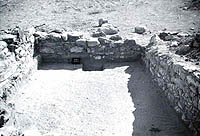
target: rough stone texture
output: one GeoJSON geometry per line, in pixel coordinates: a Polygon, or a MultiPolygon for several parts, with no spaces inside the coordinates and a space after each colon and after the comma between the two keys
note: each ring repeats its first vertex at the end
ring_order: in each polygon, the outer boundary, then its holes
{"type": "MultiPolygon", "coordinates": [[[[191,62],[186,62],[184,58],[169,51],[168,47],[167,46],[167,42],[162,41],[159,37],[159,36],[156,35],[152,37],[152,38],[149,45],[147,47],[145,51],[144,60],[148,69],[149,69],[155,79],[166,95],[176,111],[180,114],[184,122],[198,135],[200,131],[200,75],[200,67],[191,62]]],[[[166,38],[162,39],[166,41],[166,38]]]]}
{"type": "Polygon", "coordinates": [[[9,30],[7,34],[1,34],[0,37],[0,127],[2,127],[6,124],[12,124],[14,120],[13,121],[14,104],[10,101],[17,90],[22,84],[25,80],[32,72],[33,71],[37,69],[37,60],[33,58],[34,48],[34,38],[33,33],[35,33],[34,29],[32,28],[25,31],[23,31],[18,28],[16,28],[11,31],[10,32],[9,30]]]}
{"type": "Polygon", "coordinates": [[[117,34],[119,30],[117,30],[119,29],[115,27],[111,24],[105,23],[104,25],[103,23],[99,29],[99,31],[101,31],[105,33],[106,35],[110,35],[117,34]]]}
{"type": "MultiPolygon", "coordinates": [[[[141,53],[141,47],[136,44],[135,40],[131,39],[127,39],[123,40],[122,39],[119,35],[114,35],[95,37],[87,37],[87,34],[84,35],[83,33],[79,32],[70,32],[70,35],[68,32],[64,32],[60,34],[56,33],[52,34],[47,34],[49,33],[44,34],[44,32],[36,32],[35,36],[37,45],[34,46],[38,47],[38,54],[40,54],[43,62],[71,62],[71,59],[75,57],[81,58],[83,59],[88,57],[89,55],[92,59],[93,58],[98,60],[99,58],[107,60],[125,61],[129,60],[131,61],[139,58],[141,53]]],[[[102,27],[105,25],[103,23],[102,27]]]]}
{"type": "Polygon", "coordinates": [[[101,27],[103,24],[108,23],[108,20],[102,19],[103,18],[99,19],[99,26],[101,27]]]}
{"type": "Polygon", "coordinates": [[[135,33],[140,34],[142,34],[146,32],[146,27],[142,26],[139,26],[135,27],[135,33]]]}

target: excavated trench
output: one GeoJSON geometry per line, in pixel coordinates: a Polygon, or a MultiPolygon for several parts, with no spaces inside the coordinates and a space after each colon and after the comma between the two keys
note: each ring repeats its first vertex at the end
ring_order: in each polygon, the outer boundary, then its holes
{"type": "MultiPolygon", "coordinates": [[[[171,80],[160,80],[160,78],[165,78],[165,72],[169,73],[170,68],[174,70],[178,69],[175,78],[182,67],[174,68],[173,67],[163,69],[163,64],[166,58],[164,49],[158,41],[159,48],[155,51],[152,40],[146,49],[137,44],[134,39],[129,39],[111,40],[104,37],[96,38],[86,38],[78,33],[58,33],[34,32],[29,38],[34,35],[34,39],[32,42],[31,51],[31,59],[22,60],[23,56],[20,57],[22,51],[17,52],[15,49],[13,54],[19,61],[16,65],[21,64],[16,71],[26,77],[31,74],[32,68],[39,67],[30,77],[25,80],[17,75],[11,74],[11,78],[5,80],[0,84],[3,89],[2,94],[8,96],[8,98],[1,97],[4,103],[2,110],[7,111],[3,114],[9,113],[8,121],[5,122],[6,115],[1,121],[6,124],[0,129],[1,135],[23,135],[28,136],[32,135],[53,136],[75,135],[82,136],[88,135],[89,136],[131,136],[190,136],[192,135],[188,128],[188,122],[183,122],[183,112],[179,110],[176,104],[181,107],[179,101],[181,97],[175,103],[172,98],[174,94],[168,94],[172,89],[164,88],[166,83],[170,85],[171,80]],[[15,87],[18,91],[10,95],[6,94],[6,90],[12,83],[12,87],[18,84],[17,80],[24,80],[23,86],[15,87]],[[162,74],[155,77],[155,73],[162,74]],[[152,62],[156,61],[156,65],[152,62]]],[[[172,60],[167,59],[167,63],[172,60]]],[[[186,108],[184,113],[188,113],[186,108]]],[[[193,103],[193,107],[197,106],[193,103]]]]}
{"type": "MultiPolygon", "coordinates": [[[[19,101],[16,105],[20,109],[22,102],[26,110],[18,117],[25,117],[30,116],[38,118],[39,122],[35,123],[35,122],[29,123],[37,126],[43,126],[44,131],[39,127],[38,127],[39,131],[47,132],[47,130],[52,130],[55,126],[58,130],[61,124],[54,123],[53,127],[43,124],[44,119],[38,116],[38,111],[33,111],[27,114],[27,111],[37,109],[41,107],[40,99],[46,99],[42,101],[48,106],[55,104],[52,100],[47,100],[49,91],[50,90],[52,94],[51,98],[58,99],[57,97],[62,97],[60,103],[64,103],[66,104],[63,108],[72,107],[66,103],[65,96],[59,96],[58,92],[72,89],[68,92],[80,91],[77,98],[72,97],[69,103],[78,103],[80,106],[74,105],[73,110],[67,110],[63,114],[69,118],[76,118],[71,114],[76,110],[80,112],[76,116],[77,120],[68,120],[66,130],[62,130],[65,134],[78,135],[92,134],[95,135],[104,135],[108,134],[113,135],[125,135],[142,136],[162,136],[160,135],[169,136],[190,136],[189,131],[180,119],[173,108],[169,104],[169,102],[162,93],[162,89],[154,82],[149,72],[141,60],[134,62],[112,63],[104,63],[104,71],[82,71],[82,65],[76,64],[76,65],[61,63],[42,64],[39,68],[38,73],[26,88],[25,86],[25,91],[20,92],[26,94],[27,90],[32,96],[28,95],[28,96],[21,95],[19,101]],[[98,104],[94,107],[90,107],[82,109],[79,108],[88,104],[83,98],[92,100],[99,95],[102,97],[97,100],[95,104],[98,104]],[[26,99],[37,99],[38,103],[30,106],[29,103],[25,104],[26,99]],[[43,98],[38,94],[34,95],[35,90],[39,92],[45,91],[46,93],[43,98]],[[118,110],[114,113],[110,115],[109,112],[112,112],[114,106],[118,107],[118,110]],[[91,115],[81,118],[84,113],[91,112],[91,115]],[[102,99],[104,99],[104,108],[97,106],[102,104],[102,99]],[[90,120],[95,114],[99,114],[92,120],[90,120]],[[74,127],[74,130],[70,130],[66,131],[70,127],[74,127]],[[125,98],[119,95],[128,95],[125,98]],[[130,100],[128,92],[132,95],[130,100]],[[74,76],[70,78],[66,79],[67,76],[74,76]],[[127,75],[126,79],[121,75],[127,75]],[[125,94],[117,90],[119,89],[125,93],[125,94]],[[128,107],[129,104],[135,107],[128,107]],[[117,101],[118,105],[115,105],[115,101],[117,101]],[[64,81],[69,82],[65,85],[64,81]],[[102,93],[107,93],[106,95],[102,95],[102,93]],[[86,125],[85,129],[81,128],[86,125]],[[113,99],[112,96],[118,98],[113,99]],[[34,105],[38,105],[38,107],[34,107],[34,105]],[[107,109],[108,105],[111,109],[107,109]],[[119,121],[112,122],[117,119],[119,121]],[[108,122],[112,127],[108,126],[108,122]],[[101,127],[97,126],[101,123],[101,127]],[[122,81],[127,79],[127,82],[122,81]],[[87,86],[83,86],[84,83],[87,86]],[[117,95],[114,93],[120,93],[117,95]],[[78,101],[73,99],[79,99],[78,101]],[[98,118],[99,115],[102,118],[98,118]],[[56,95],[52,93],[57,93],[56,95]],[[33,97],[35,98],[28,98],[33,97]]],[[[53,112],[50,118],[57,116],[55,111],[63,109],[55,106],[53,109],[47,109],[53,112]]],[[[40,109],[39,114],[47,112],[46,109],[40,109]]],[[[22,120],[19,124],[26,128],[26,126],[22,120]]],[[[47,115],[47,121],[44,123],[51,123],[47,115]]],[[[61,121],[57,118],[57,122],[61,121]]]]}

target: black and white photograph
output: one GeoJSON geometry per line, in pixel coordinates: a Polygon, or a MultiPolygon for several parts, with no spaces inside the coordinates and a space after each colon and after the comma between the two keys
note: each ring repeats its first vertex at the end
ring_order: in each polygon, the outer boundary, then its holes
{"type": "Polygon", "coordinates": [[[200,136],[200,0],[0,0],[0,136],[200,136]]]}

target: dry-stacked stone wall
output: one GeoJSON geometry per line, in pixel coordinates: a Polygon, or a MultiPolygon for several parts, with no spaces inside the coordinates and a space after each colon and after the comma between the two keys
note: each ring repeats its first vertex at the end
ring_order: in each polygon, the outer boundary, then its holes
{"type": "Polygon", "coordinates": [[[125,61],[139,59],[141,54],[141,46],[137,45],[134,39],[123,39],[119,36],[118,31],[118,29],[110,24],[106,23],[99,27],[91,34],[76,32],[51,32],[49,33],[45,32],[41,32],[39,31],[34,34],[36,38],[36,45],[38,54],[40,54],[43,62],[70,62],[72,58],[82,58],[80,59],[89,58],[93,58],[96,60],[117,61],[125,61]]]}
{"type": "Polygon", "coordinates": [[[155,79],[166,95],[170,102],[178,113],[182,119],[196,134],[200,134],[200,78],[200,69],[199,65],[185,60],[188,60],[184,57],[176,54],[170,51],[168,47],[169,43],[164,41],[160,39],[158,35],[152,37],[149,45],[145,48],[145,54],[143,59],[147,67],[150,71],[155,79]]]}
{"type": "Polygon", "coordinates": [[[34,51],[34,39],[33,32],[34,34],[36,29],[32,28],[26,31],[23,31],[18,27],[14,29],[9,31],[2,32],[0,36],[0,127],[1,127],[7,122],[9,122],[9,118],[12,118],[12,114],[14,107],[14,103],[12,103],[12,97],[21,84],[33,71],[37,69],[37,58],[33,59],[34,51]]]}

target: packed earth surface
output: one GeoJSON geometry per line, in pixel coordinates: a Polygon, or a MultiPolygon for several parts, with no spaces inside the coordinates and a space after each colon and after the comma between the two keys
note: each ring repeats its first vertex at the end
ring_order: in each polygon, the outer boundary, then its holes
{"type": "MultiPolygon", "coordinates": [[[[83,71],[80,65],[65,64],[61,63],[57,64],[42,64],[37,72],[34,73],[12,99],[14,101],[16,110],[14,116],[15,120],[14,123],[16,128],[13,128],[8,125],[4,128],[0,130],[0,134],[5,132],[10,135],[29,136],[99,136],[187,136],[191,136],[190,132],[177,115],[173,108],[168,104],[168,100],[163,95],[157,84],[153,82],[151,75],[145,68],[141,62],[133,62],[129,63],[106,63],[104,71],[83,71]],[[9,129],[16,134],[9,134],[9,129]],[[19,130],[13,131],[17,128],[19,130]]],[[[50,0],[46,1],[42,0],[0,0],[0,28],[1,32],[18,26],[24,29],[34,26],[41,31],[51,32],[52,30],[65,31],[75,31],[92,32],[98,25],[97,21],[101,18],[107,19],[112,24],[118,27],[120,35],[124,37],[133,37],[140,46],[146,46],[149,42],[151,36],[161,30],[170,31],[177,33],[181,32],[189,34],[194,34],[200,31],[200,13],[198,5],[200,5],[198,0],[50,0]],[[142,26],[147,28],[145,34],[135,34],[135,26],[142,26]]],[[[199,65],[200,58],[199,49],[189,48],[184,46],[177,47],[174,46],[169,49],[179,55],[189,56],[189,60],[199,65]]],[[[180,44],[191,40],[185,39],[177,39],[180,44]]]]}

